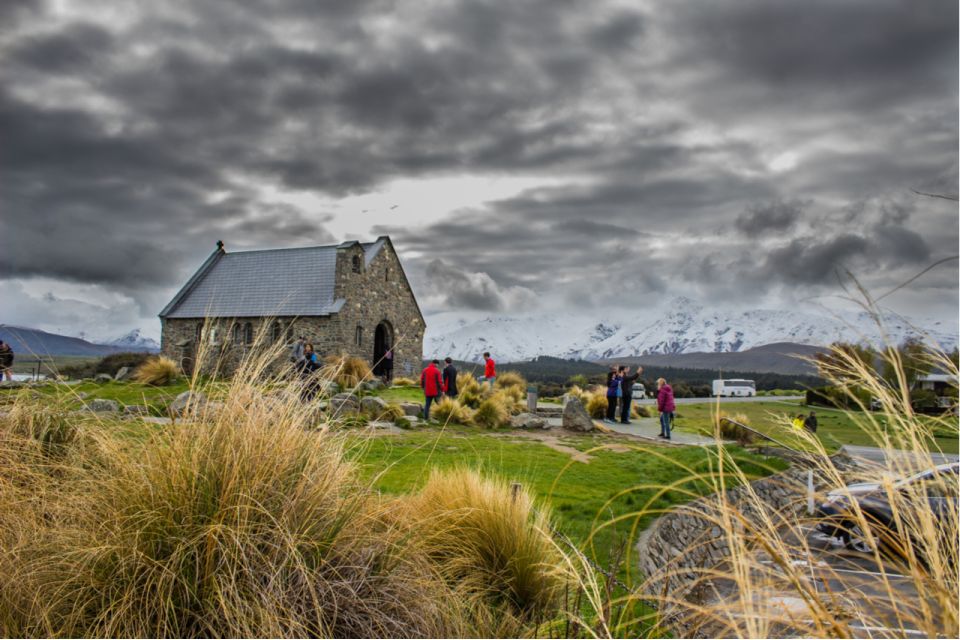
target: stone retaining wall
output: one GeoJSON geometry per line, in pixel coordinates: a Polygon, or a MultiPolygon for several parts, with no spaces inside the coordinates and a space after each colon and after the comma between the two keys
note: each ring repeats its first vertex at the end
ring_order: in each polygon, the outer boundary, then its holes
{"type": "MultiPolygon", "coordinates": [[[[667,594],[671,597],[695,602],[700,601],[709,587],[704,580],[705,571],[723,564],[729,555],[728,537],[708,514],[716,513],[717,499],[716,495],[702,498],[676,508],[654,522],[641,536],[637,545],[640,568],[648,580],[646,592],[653,594],[667,594]]],[[[767,512],[789,520],[802,514],[806,508],[808,469],[799,465],[795,465],[785,471],[726,491],[727,501],[749,520],[756,521],[759,516],[757,501],[748,496],[751,490],[767,512]]],[[[823,477],[814,471],[814,488],[817,493],[826,488],[823,477]]],[[[835,456],[834,464],[839,470],[848,467],[848,461],[835,456]]]]}

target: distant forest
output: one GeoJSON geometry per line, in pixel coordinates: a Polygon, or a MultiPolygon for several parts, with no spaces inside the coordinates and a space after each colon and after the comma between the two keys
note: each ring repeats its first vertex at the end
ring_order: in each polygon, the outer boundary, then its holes
{"type": "MultiPolygon", "coordinates": [[[[560,395],[573,384],[604,384],[608,366],[581,360],[568,360],[546,356],[542,356],[527,362],[497,364],[498,372],[515,371],[521,374],[529,381],[537,384],[541,396],[560,395]]],[[[640,380],[650,392],[655,388],[655,379],[662,377],[669,381],[678,397],[708,397],[712,390],[712,382],[717,376],[717,371],[702,369],[676,368],[646,365],[640,380]]],[[[802,390],[823,386],[826,382],[818,377],[809,375],[750,372],[738,372],[725,376],[755,380],[757,391],[770,391],[782,389],[793,389],[802,390]]],[[[468,371],[479,377],[483,372],[483,364],[454,361],[458,371],[468,371]]]]}

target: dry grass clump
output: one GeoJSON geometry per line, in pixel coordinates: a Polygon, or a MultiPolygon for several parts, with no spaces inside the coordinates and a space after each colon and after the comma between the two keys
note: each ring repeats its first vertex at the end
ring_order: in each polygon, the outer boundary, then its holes
{"type": "Polygon", "coordinates": [[[77,432],[70,415],[63,407],[53,404],[34,402],[21,398],[12,406],[6,420],[7,428],[11,433],[37,442],[44,454],[55,455],[64,453],[67,447],[76,437],[77,432]]]}
{"type": "Polygon", "coordinates": [[[650,409],[646,406],[641,406],[634,403],[631,407],[631,416],[635,418],[647,418],[651,417],[651,413],[650,409]]]}
{"type": "Polygon", "coordinates": [[[473,417],[473,421],[478,425],[490,428],[495,428],[508,425],[510,418],[510,411],[504,404],[503,397],[495,394],[482,400],[475,411],[473,417]]]}
{"type": "Polygon", "coordinates": [[[179,375],[179,368],[173,360],[164,356],[157,356],[149,358],[145,361],[134,371],[133,380],[139,383],[154,386],[162,386],[170,384],[176,380],[179,375]]]}
{"type": "Polygon", "coordinates": [[[586,403],[584,407],[591,418],[600,419],[605,417],[608,404],[605,393],[600,393],[594,392],[588,394],[586,403]]]}
{"type": "Polygon", "coordinates": [[[746,445],[754,443],[758,438],[754,433],[740,426],[741,425],[750,426],[750,417],[741,413],[731,415],[721,410],[714,418],[714,428],[719,431],[720,436],[725,440],[735,441],[741,445],[746,445]]]}
{"type": "Polygon", "coordinates": [[[403,410],[398,404],[387,404],[386,406],[378,410],[374,413],[370,414],[370,418],[377,420],[384,420],[393,422],[405,415],[403,410]]]}
{"type": "Polygon", "coordinates": [[[456,399],[445,397],[436,406],[431,409],[432,417],[442,423],[447,424],[455,424],[468,425],[472,423],[473,419],[473,412],[456,399]]]}
{"type": "Polygon", "coordinates": [[[393,379],[391,385],[395,387],[407,387],[411,386],[415,387],[419,386],[419,382],[413,378],[400,376],[393,379]]]}
{"type": "Polygon", "coordinates": [[[362,383],[373,378],[372,370],[366,360],[354,356],[332,355],[324,358],[325,364],[319,375],[323,378],[335,381],[343,389],[354,389],[362,383]]]}
{"type": "Polygon", "coordinates": [[[212,420],[176,425],[137,452],[115,452],[108,473],[80,475],[69,497],[75,506],[69,522],[52,528],[49,545],[39,549],[26,572],[40,576],[31,616],[38,626],[28,634],[94,637],[316,636],[361,637],[400,637],[446,635],[457,632],[456,606],[441,606],[448,590],[433,578],[431,566],[410,550],[395,529],[377,515],[379,508],[370,491],[360,485],[337,440],[305,431],[293,412],[286,412],[271,399],[268,414],[255,395],[234,384],[223,410],[212,420]]]}
{"type": "Polygon", "coordinates": [[[503,481],[485,477],[473,471],[460,469],[433,473],[420,494],[412,499],[412,508],[420,533],[422,547],[452,588],[482,602],[497,616],[512,616],[519,621],[538,619],[555,613],[566,581],[561,554],[551,539],[549,518],[545,511],[535,509],[531,496],[525,490],[514,491],[503,481]]]}
{"type": "Polygon", "coordinates": [[[495,383],[496,389],[507,389],[516,388],[521,394],[526,395],[527,381],[520,373],[513,371],[505,371],[497,376],[495,383]]]}
{"type": "Polygon", "coordinates": [[[478,408],[487,390],[481,386],[472,373],[468,372],[463,372],[458,374],[457,380],[458,392],[458,398],[462,404],[473,409],[478,408]]]}

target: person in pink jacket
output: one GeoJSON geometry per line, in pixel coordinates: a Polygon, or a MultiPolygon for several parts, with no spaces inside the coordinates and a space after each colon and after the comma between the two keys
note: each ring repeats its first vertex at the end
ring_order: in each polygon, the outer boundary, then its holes
{"type": "Polygon", "coordinates": [[[660,415],[661,432],[658,436],[667,439],[671,439],[671,431],[675,408],[675,404],[674,395],[671,387],[664,378],[659,378],[657,381],[658,388],[657,399],[658,410],[660,415]]]}

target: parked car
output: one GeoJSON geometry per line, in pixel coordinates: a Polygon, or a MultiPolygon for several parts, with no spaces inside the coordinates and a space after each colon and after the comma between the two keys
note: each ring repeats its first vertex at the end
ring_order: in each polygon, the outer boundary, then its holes
{"type": "Polygon", "coordinates": [[[634,383],[632,386],[632,397],[641,399],[646,398],[646,394],[645,387],[642,383],[634,383]]]}
{"type": "MultiPolygon", "coordinates": [[[[857,501],[864,516],[864,520],[874,538],[888,551],[903,557],[909,532],[899,531],[888,495],[880,483],[858,483],[829,492],[827,498],[818,508],[819,522],[816,529],[829,536],[840,538],[847,547],[863,552],[871,551],[867,535],[862,529],[851,501],[857,501]]],[[[958,486],[960,482],[960,463],[954,462],[938,466],[897,481],[893,484],[894,491],[908,492],[926,499],[935,518],[942,521],[956,513],[958,506],[958,486]]]]}

